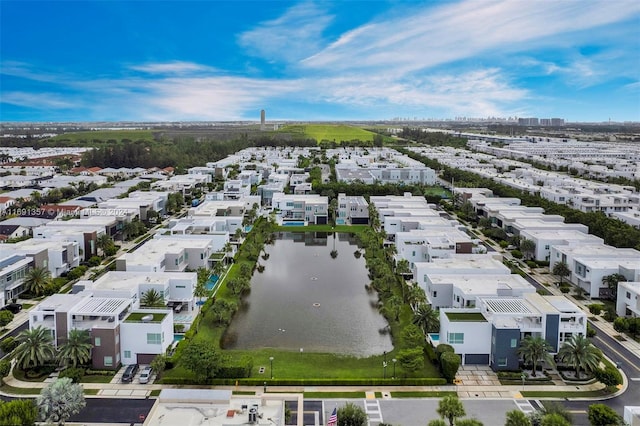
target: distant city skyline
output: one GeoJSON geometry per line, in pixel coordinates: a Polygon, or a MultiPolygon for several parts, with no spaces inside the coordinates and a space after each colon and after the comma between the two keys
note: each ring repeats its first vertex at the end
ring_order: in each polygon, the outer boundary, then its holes
{"type": "Polygon", "coordinates": [[[629,0],[599,1],[451,1],[427,2],[367,1],[335,2],[247,1],[176,2],[168,1],[29,1],[0,0],[0,121],[63,122],[98,121],[261,121],[261,110],[266,110],[267,121],[313,121],[386,120],[397,118],[453,119],[457,117],[520,117],[561,118],[569,122],[640,121],[640,2],[629,0]]]}

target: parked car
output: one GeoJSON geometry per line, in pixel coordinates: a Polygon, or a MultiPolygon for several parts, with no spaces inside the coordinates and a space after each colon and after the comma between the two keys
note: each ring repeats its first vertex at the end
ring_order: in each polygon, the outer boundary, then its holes
{"type": "Polygon", "coordinates": [[[23,307],[22,304],[16,303],[11,303],[1,308],[0,309],[1,310],[7,310],[13,313],[14,314],[16,314],[21,311],[23,307]]]}
{"type": "Polygon", "coordinates": [[[152,372],[152,367],[148,366],[142,369],[139,376],[139,383],[142,384],[147,384],[150,380],[152,372]]]}
{"type": "Polygon", "coordinates": [[[139,368],[139,364],[133,364],[126,367],[122,377],[122,382],[125,383],[129,383],[133,381],[133,379],[139,368]]]}

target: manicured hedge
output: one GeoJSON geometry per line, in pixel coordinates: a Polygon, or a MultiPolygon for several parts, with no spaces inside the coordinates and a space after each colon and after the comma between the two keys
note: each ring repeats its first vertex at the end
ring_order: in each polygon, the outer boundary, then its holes
{"type": "MultiPolygon", "coordinates": [[[[206,383],[200,382],[196,384],[221,385],[233,385],[254,386],[261,386],[266,382],[268,386],[372,386],[376,385],[395,386],[437,386],[446,384],[446,380],[442,378],[408,378],[386,379],[266,379],[256,378],[224,379],[220,378],[211,380],[206,383]]],[[[160,381],[164,384],[187,385],[196,383],[188,378],[164,378],[160,381]]]]}

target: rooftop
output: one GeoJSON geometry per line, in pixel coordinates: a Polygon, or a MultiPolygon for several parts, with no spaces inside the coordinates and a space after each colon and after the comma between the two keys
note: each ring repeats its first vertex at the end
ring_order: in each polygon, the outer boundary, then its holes
{"type": "Polygon", "coordinates": [[[444,313],[450,321],[455,322],[487,322],[487,320],[481,312],[455,312],[450,311],[444,313]]]}

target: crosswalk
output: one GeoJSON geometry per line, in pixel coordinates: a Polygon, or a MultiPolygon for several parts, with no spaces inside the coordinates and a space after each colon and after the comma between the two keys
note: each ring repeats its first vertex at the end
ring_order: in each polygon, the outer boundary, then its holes
{"type": "Polygon", "coordinates": [[[379,402],[377,399],[372,400],[370,399],[365,399],[364,402],[365,411],[368,417],[368,426],[375,425],[383,422],[382,414],[379,402]]]}
{"type": "Polygon", "coordinates": [[[537,410],[535,408],[529,401],[530,400],[522,399],[514,399],[514,401],[517,407],[526,414],[529,414],[537,410]]]}

